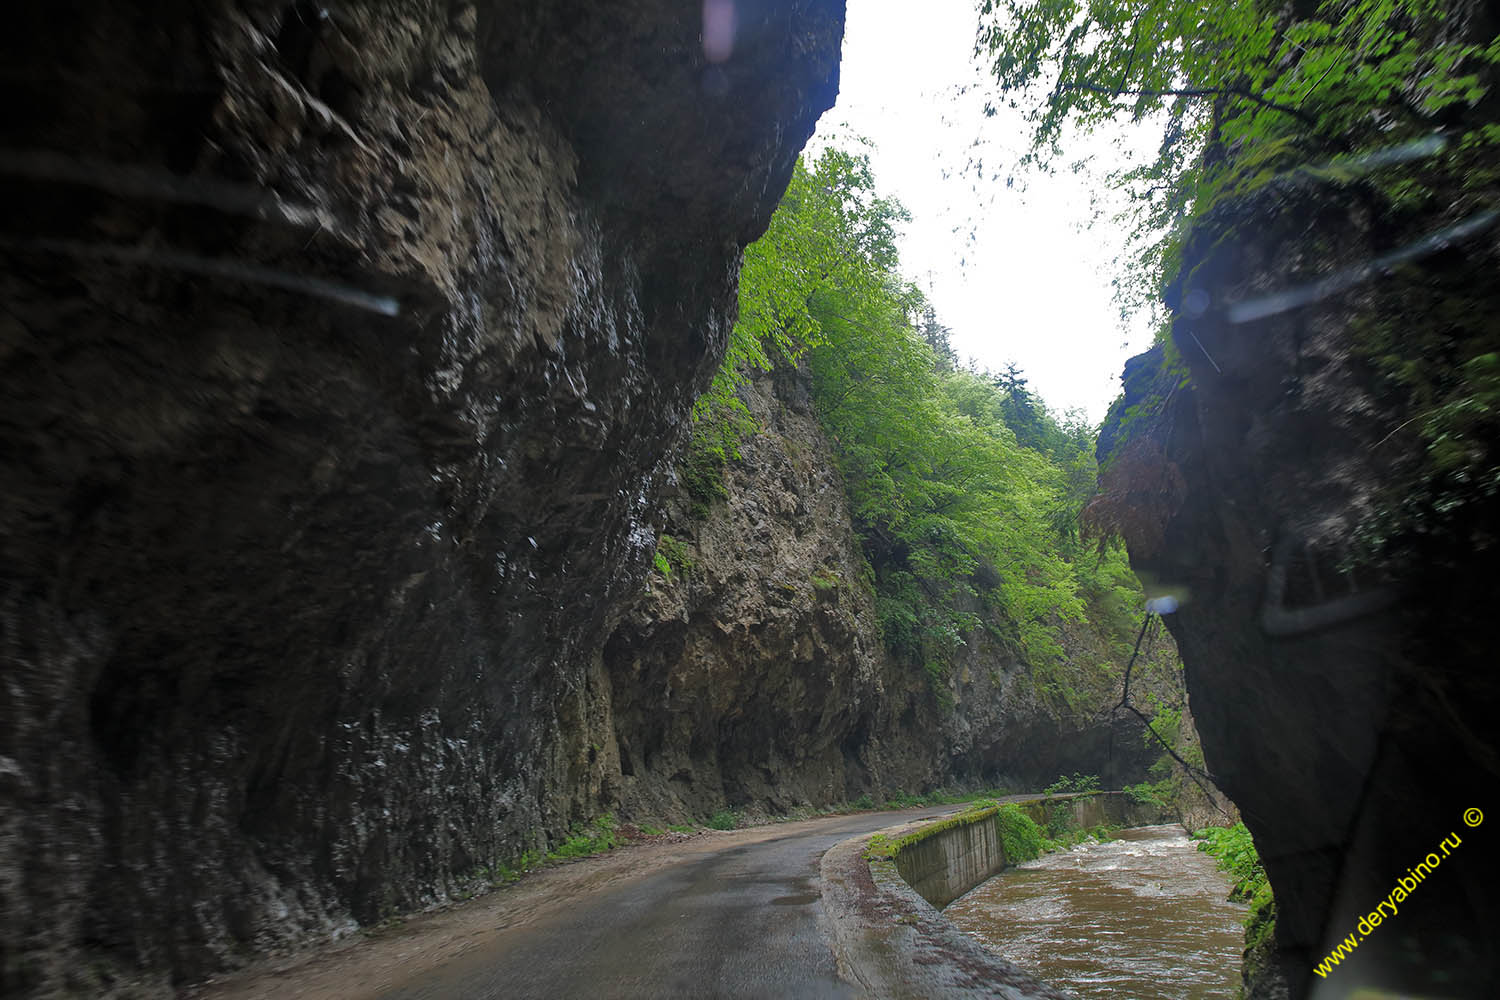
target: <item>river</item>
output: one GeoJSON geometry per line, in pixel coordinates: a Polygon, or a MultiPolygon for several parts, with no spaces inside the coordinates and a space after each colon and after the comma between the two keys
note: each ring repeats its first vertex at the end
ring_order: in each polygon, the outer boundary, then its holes
{"type": "Polygon", "coordinates": [[[1142,1000],[1190,1000],[1231,997],[1239,980],[1245,906],[1224,900],[1230,884],[1209,855],[1201,853],[1176,825],[1124,830],[1111,842],[1086,844],[1069,851],[1054,853],[1001,873],[949,905],[944,912],[955,924],[1016,965],[1079,997],[1142,1000]]]}

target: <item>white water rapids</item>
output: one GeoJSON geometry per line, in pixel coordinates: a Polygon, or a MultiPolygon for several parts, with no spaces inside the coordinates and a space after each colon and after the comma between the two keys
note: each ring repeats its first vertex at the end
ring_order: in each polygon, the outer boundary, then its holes
{"type": "Polygon", "coordinates": [[[956,925],[999,954],[1046,981],[1087,1000],[1202,1000],[1231,997],[1239,980],[1245,906],[1225,901],[1230,884],[1211,856],[1200,852],[1176,825],[1124,830],[1108,843],[1089,843],[1007,870],[949,905],[944,912],[956,925]]]}

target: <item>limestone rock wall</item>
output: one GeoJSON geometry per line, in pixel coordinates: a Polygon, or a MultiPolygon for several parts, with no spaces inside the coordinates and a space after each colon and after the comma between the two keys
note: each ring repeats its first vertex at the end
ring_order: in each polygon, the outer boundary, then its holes
{"type": "Polygon", "coordinates": [[[785,811],[795,806],[845,801],[876,787],[920,780],[923,764],[887,759],[873,743],[877,714],[887,700],[913,697],[906,691],[888,691],[883,650],[841,479],[800,377],[785,374],[757,379],[744,396],[761,430],[740,444],[740,457],[725,469],[726,497],[707,510],[686,492],[669,504],[664,551],[677,560],[669,575],[653,574],[649,589],[623,619],[604,647],[603,664],[609,677],[622,782],[621,798],[625,808],[651,815],[705,816],[729,806],[785,811]]]}
{"type": "Polygon", "coordinates": [[[719,360],[733,316],[739,249],[762,231],[818,114],[833,102],[843,11],[837,0],[742,2],[734,52],[711,64],[702,51],[701,4],[667,0],[593,3],[183,0],[144,5],[62,0],[12,10],[2,47],[9,95],[0,138],[0,302],[0,993],[108,992],[121,977],[156,975],[181,983],[259,953],[442,899],[471,874],[602,808],[604,763],[590,751],[609,724],[593,662],[611,610],[636,593],[655,540],[656,499],[689,405],[719,360]]]}

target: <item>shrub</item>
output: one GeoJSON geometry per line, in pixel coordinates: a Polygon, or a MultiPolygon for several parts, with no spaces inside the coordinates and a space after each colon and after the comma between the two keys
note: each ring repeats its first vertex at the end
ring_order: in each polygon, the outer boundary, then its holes
{"type": "Polygon", "coordinates": [[[549,854],[550,858],[568,858],[585,857],[613,849],[619,842],[616,832],[616,821],[612,814],[607,813],[597,818],[591,825],[575,824],[571,836],[549,854]]]}
{"type": "Polygon", "coordinates": [[[824,568],[814,572],[811,578],[811,582],[814,588],[821,592],[831,591],[838,588],[842,583],[842,578],[838,572],[830,568],[824,568]]]}
{"type": "Polygon", "coordinates": [[[1269,885],[1249,831],[1242,822],[1230,827],[1208,827],[1194,833],[1193,838],[1200,841],[1198,849],[1214,856],[1220,869],[1230,874],[1234,882],[1230,898],[1252,901],[1269,891],[1269,885]]]}
{"type": "Polygon", "coordinates": [[[884,804],[885,808],[891,810],[902,809],[927,804],[923,796],[908,793],[902,790],[898,790],[893,797],[889,798],[884,804]]]}
{"type": "Polygon", "coordinates": [[[658,545],[654,560],[655,568],[665,576],[669,576],[674,570],[680,573],[687,573],[693,568],[694,562],[689,544],[674,538],[667,534],[662,534],[658,540],[658,545]]]}
{"type": "Polygon", "coordinates": [[[1054,782],[1043,790],[1046,795],[1061,793],[1084,793],[1100,791],[1100,780],[1097,775],[1085,775],[1075,772],[1071,778],[1062,775],[1054,782]]]}
{"type": "Polygon", "coordinates": [[[1043,850],[1043,832],[1030,817],[1015,804],[1007,804],[999,808],[996,814],[996,821],[1004,853],[1006,863],[1013,865],[1038,858],[1043,850]]]}
{"type": "Polygon", "coordinates": [[[1268,965],[1272,960],[1275,950],[1276,905],[1270,888],[1267,884],[1251,901],[1249,914],[1244,918],[1245,944],[1243,959],[1248,978],[1256,978],[1254,970],[1268,965]]]}
{"type": "Polygon", "coordinates": [[[722,810],[716,813],[706,822],[709,828],[717,830],[732,830],[738,827],[739,817],[737,813],[731,810],[722,810]]]}
{"type": "Polygon", "coordinates": [[[1276,909],[1273,892],[1248,830],[1242,822],[1230,827],[1209,827],[1196,832],[1191,836],[1200,841],[1198,849],[1214,856],[1220,868],[1230,874],[1234,881],[1229,898],[1247,901],[1251,909],[1243,921],[1246,930],[1243,960],[1247,980],[1258,976],[1260,971],[1271,962],[1275,947],[1276,909]]]}
{"type": "Polygon", "coordinates": [[[736,443],[755,429],[755,421],[735,396],[725,395],[728,405],[715,408],[711,406],[695,417],[698,421],[688,448],[678,468],[679,481],[690,500],[690,513],[695,520],[705,520],[715,503],[729,497],[723,474],[729,457],[738,457],[736,443]]]}
{"type": "Polygon", "coordinates": [[[1053,839],[1061,840],[1067,835],[1074,834],[1077,830],[1073,807],[1069,804],[1052,810],[1046,829],[1046,836],[1053,839]]]}
{"type": "Polygon", "coordinates": [[[1131,801],[1139,804],[1163,807],[1168,806],[1172,788],[1172,780],[1168,778],[1154,783],[1144,782],[1134,785],[1125,786],[1122,790],[1131,801]]]}

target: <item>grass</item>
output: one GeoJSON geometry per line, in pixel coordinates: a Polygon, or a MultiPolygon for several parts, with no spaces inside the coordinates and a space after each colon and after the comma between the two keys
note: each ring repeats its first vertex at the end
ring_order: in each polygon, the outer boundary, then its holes
{"type": "Polygon", "coordinates": [[[529,850],[508,862],[498,862],[491,874],[491,884],[502,884],[516,881],[526,874],[542,866],[547,857],[537,850],[529,850]]]}
{"type": "MultiPolygon", "coordinates": [[[[898,790],[890,797],[878,802],[870,792],[865,792],[855,800],[818,807],[807,805],[795,807],[783,814],[753,817],[753,822],[781,823],[805,820],[823,816],[837,815],[866,811],[907,809],[923,806],[964,804],[984,799],[992,799],[1012,794],[1008,789],[999,788],[978,792],[955,792],[940,788],[929,792],[916,794],[898,790]]],[[[713,829],[724,830],[735,829],[747,821],[747,817],[737,811],[726,809],[715,813],[701,825],[713,829]]],[[[672,831],[690,833],[698,828],[690,825],[667,827],[672,831]]]]}
{"type": "Polygon", "coordinates": [[[1193,839],[1200,841],[1197,849],[1216,857],[1220,869],[1228,873],[1234,882],[1229,898],[1252,902],[1259,896],[1269,892],[1269,883],[1250,834],[1242,822],[1230,827],[1209,827],[1193,832],[1193,839]]]}
{"type": "Polygon", "coordinates": [[[1276,907],[1273,892],[1249,831],[1242,822],[1230,827],[1208,827],[1192,833],[1193,838],[1200,841],[1198,849],[1215,857],[1219,868],[1229,874],[1233,882],[1229,898],[1249,902],[1250,910],[1243,922],[1245,929],[1244,969],[1246,981],[1254,978],[1257,970],[1271,961],[1275,948],[1276,907]]]}
{"type": "MultiPolygon", "coordinates": [[[[574,823],[569,836],[550,851],[528,850],[518,856],[475,869],[465,881],[466,885],[451,892],[454,900],[466,900],[499,886],[512,883],[550,864],[602,854],[628,842],[612,813],[603,814],[589,823],[574,823]]],[[[880,834],[873,837],[865,853],[866,858],[891,857],[909,843],[964,822],[973,822],[1002,808],[994,798],[1010,794],[1006,789],[994,789],[982,794],[954,793],[939,789],[924,794],[910,794],[900,791],[880,806],[869,792],[844,805],[815,809],[809,807],[783,819],[802,819],[810,816],[931,805],[969,803],[969,808],[947,820],[893,841],[880,834]]],[[[737,830],[744,817],[737,811],[726,809],[714,813],[704,825],[715,830],[737,830]]],[[[668,824],[665,829],[642,823],[637,828],[642,836],[653,837],[669,832],[691,834],[702,828],[696,824],[668,824]]],[[[1088,835],[1082,832],[1044,840],[1046,851],[1073,844],[1088,835]]],[[[392,916],[363,930],[373,935],[400,925],[401,916],[392,916]]],[[[1108,835],[1104,827],[1092,832],[1102,840],[1108,835]]]]}
{"type": "Polygon", "coordinates": [[[893,858],[905,847],[952,828],[994,818],[1007,865],[1013,865],[1034,859],[1042,854],[1070,848],[1091,839],[1103,842],[1111,839],[1118,828],[1102,825],[1087,829],[1073,829],[1071,817],[1056,816],[1045,830],[1015,803],[1002,805],[993,799],[974,799],[969,808],[947,819],[927,825],[894,840],[883,834],[874,834],[863,853],[866,860],[893,858]]]}
{"type": "MultiPolygon", "coordinates": [[[[1002,788],[989,789],[981,792],[952,792],[939,788],[930,792],[921,794],[909,794],[900,789],[880,807],[891,810],[911,808],[921,806],[962,804],[988,798],[999,798],[1011,794],[1009,790],[1002,788]]],[[[867,793],[854,803],[850,804],[852,809],[874,808],[873,804],[866,806],[861,804],[871,800],[867,793]]]]}
{"type": "Polygon", "coordinates": [[[610,850],[619,845],[620,839],[616,832],[617,825],[613,814],[607,813],[595,819],[592,825],[575,824],[571,835],[560,845],[547,854],[547,859],[554,860],[587,857],[610,850]]]}
{"type": "Polygon", "coordinates": [[[947,819],[926,826],[898,838],[891,839],[881,833],[873,836],[867,846],[864,855],[867,860],[878,858],[892,858],[904,848],[948,829],[981,821],[994,815],[1001,807],[992,799],[978,799],[967,809],[947,819]]]}
{"type": "MultiPolygon", "coordinates": [[[[461,902],[486,893],[492,889],[518,881],[527,875],[551,864],[603,854],[630,842],[622,833],[613,813],[604,813],[590,822],[573,824],[569,836],[549,851],[530,849],[513,858],[497,861],[491,866],[481,866],[471,871],[450,893],[450,899],[461,902]]],[[[642,836],[653,837],[669,832],[692,834],[702,828],[693,824],[672,824],[665,829],[647,824],[641,824],[636,828],[642,836]]],[[[738,813],[724,809],[707,822],[713,829],[735,829],[741,820],[738,813]]],[[[362,929],[366,935],[375,935],[403,925],[403,915],[391,915],[362,929]]]]}

